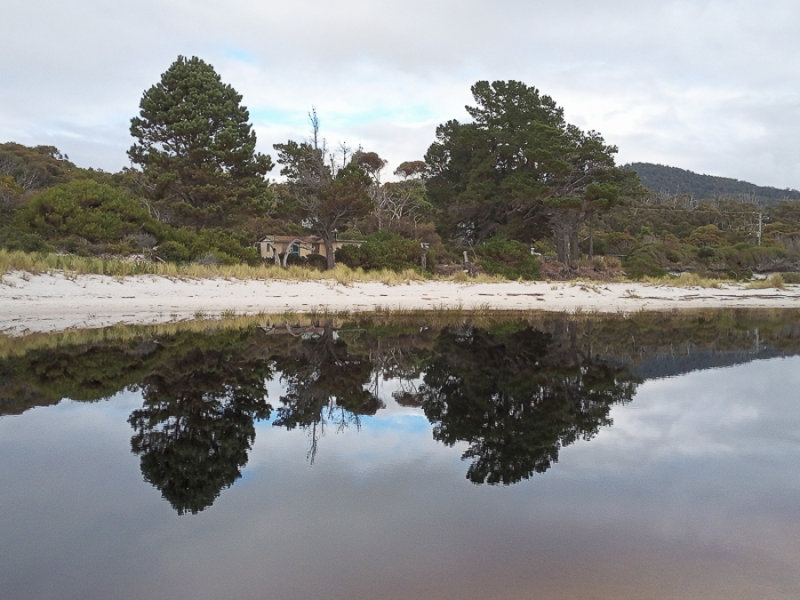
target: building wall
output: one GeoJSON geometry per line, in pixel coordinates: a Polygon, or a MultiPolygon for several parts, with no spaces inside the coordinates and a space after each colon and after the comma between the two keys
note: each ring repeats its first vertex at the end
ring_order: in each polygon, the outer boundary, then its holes
{"type": "MultiPolygon", "coordinates": [[[[286,253],[295,244],[299,247],[296,253],[301,257],[305,257],[316,254],[327,258],[326,248],[324,242],[319,238],[310,238],[304,237],[276,239],[272,237],[266,237],[256,244],[259,250],[261,257],[267,260],[274,260],[276,250],[279,255],[286,253]]],[[[346,245],[350,245],[354,244],[359,246],[364,242],[358,241],[336,241],[332,242],[334,251],[346,245]]]]}

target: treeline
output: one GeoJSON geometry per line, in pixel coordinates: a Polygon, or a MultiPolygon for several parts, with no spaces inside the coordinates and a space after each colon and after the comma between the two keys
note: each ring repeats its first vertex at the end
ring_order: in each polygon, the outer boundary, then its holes
{"type": "Polygon", "coordinates": [[[785,200],[800,201],[800,191],[793,189],[782,189],[754,184],[736,179],[695,173],[689,170],[652,163],[634,162],[624,166],[635,171],[641,182],[650,192],[667,196],[688,196],[700,201],[704,200],[727,199],[762,205],[769,205],[785,200]]]}
{"type": "Polygon", "coordinates": [[[566,122],[563,109],[536,88],[517,81],[479,81],[471,88],[475,104],[466,107],[471,120],[441,123],[424,157],[411,157],[386,176],[386,161],[374,150],[345,144],[329,149],[315,108],[310,111],[307,136],[274,145],[275,158],[256,152],[256,138],[241,96],[201,59],[178,57],[157,83],[143,93],[139,114],[131,119],[131,167],[114,174],[76,167],[59,149],[49,146],[26,147],[13,142],[0,144],[0,247],[28,252],[55,252],[177,262],[258,264],[262,260],[254,244],[264,236],[316,236],[325,254],[301,258],[293,254],[273,257],[279,264],[298,262],[325,269],[338,262],[366,269],[415,269],[428,272],[484,271],[514,279],[661,275],[669,271],[695,270],[702,273],[749,276],[753,271],[795,271],[800,263],[800,211],[795,191],[765,203],[768,188],[695,174],[641,163],[620,167],[615,164],[616,147],[606,144],[601,135],[566,122]],[[678,174],[692,183],[691,191],[682,191],[687,184],[653,180],[654,173],[678,174]],[[339,240],[359,240],[340,249],[339,240]],[[277,166],[280,178],[269,179],[277,166]]]}

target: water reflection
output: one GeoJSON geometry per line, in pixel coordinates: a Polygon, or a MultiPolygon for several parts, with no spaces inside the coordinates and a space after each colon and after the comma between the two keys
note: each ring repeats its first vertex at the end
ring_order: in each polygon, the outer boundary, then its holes
{"type": "Polygon", "coordinates": [[[239,478],[255,436],[254,419],[268,419],[272,408],[267,402],[266,385],[273,375],[272,367],[252,344],[249,336],[240,331],[238,335],[195,339],[190,346],[180,340],[167,340],[163,360],[134,388],[142,391],[143,407],[132,412],[128,420],[135,433],[131,440],[132,451],[141,456],[141,468],[144,479],[158,488],[179,514],[187,512],[196,513],[211,505],[222,490],[239,478]]]}
{"type": "Polygon", "coordinates": [[[309,431],[311,438],[309,460],[313,463],[325,426],[330,423],[340,430],[352,424],[358,427],[360,415],[372,415],[385,405],[367,387],[373,371],[373,366],[368,356],[350,351],[348,344],[339,334],[330,321],[320,327],[304,328],[281,328],[277,332],[284,332],[283,343],[270,354],[276,369],[280,372],[285,391],[281,396],[274,425],[291,430],[298,426],[309,431]]]}
{"type": "Polygon", "coordinates": [[[296,326],[213,326],[203,331],[145,329],[83,340],[74,336],[16,345],[0,353],[0,411],[16,415],[34,406],[58,403],[63,397],[86,401],[100,400],[124,389],[140,392],[143,405],[130,413],[131,449],[139,457],[142,474],[180,514],[197,513],[211,506],[222,491],[240,478],[256,436],[255,421],[271,419],[273,427],[308,432],[308,461],[317,458],[326,428],[360,427],[362,418],[386,408],[380,382],[392,381],[393,398],[403,405],[420,407],[432,425],[432,437],[446,446],[465,445],[466,476],[471,482],[510,485],[552,468],[562,449],[580,439],[591,440],[602,427],[611,425],[610,407],[630,401],[641,381],[722,362],[743,362],[754,358],[797,353],[800,348],[800,316],[793,312],[778,313],[727,311],[712,315],[639,315],[601,319],[540,316],[510,321],[499,318],[438,317],[441,322],[415,318],[314,322],[296,326]]]}
{"type": "Polygon", "coordinates": [[[473,460],[466,474],[473,483],[510,484],[529,477],[533,473],[543,473],[558,459],[559,449],[579,439],[590,440],[602,426],[610,425],[609,412],[611,405],[631,400],[637,381],[625,368],[613,366],[606,361],[587,354],[578,343],[575,328],[563,323],[551,334],[530,328],[493,333],[473,326],[444,329],[438,337],[420,392],[424,412],[433,425],[433,437],[449,446],[464,440],[470,445],[462,457],[473,460]]]}

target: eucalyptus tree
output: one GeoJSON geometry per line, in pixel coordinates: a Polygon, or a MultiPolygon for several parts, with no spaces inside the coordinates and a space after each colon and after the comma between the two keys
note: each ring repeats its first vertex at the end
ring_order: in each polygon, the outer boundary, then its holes
{"type": "Polygon", "coordinates": [[[327,266],[331,270],[335,265],[335,252],[334,243],[339,230],[350,225],[368,214],[372,206],[369,190],[373,182],[365,168],[374,162],[373,168],[379,169],[380,158],[373,153],[356,152],[339,167],[327,150],[324,143],[319,142],[319,122],[315,112],[311,113],[313,141],[299,143],[293,140],[273,146],[278,153],[278,161],[282,166],[280,173],[285,177],[291,199],[296,207],[299,219],[315,234],[321,237],[326,248],[327,266]]]}
{"type": "Polygon", "coordinates": [[[256,136],[249,121],[249,111],[241,104],[242,96],[231,86],[223,82],[212,66],[197,57],[187,58],[180,55],[162,76],[160,81],[143,93],[139,115],[131,120],[130,132],[136,141],[127,152],[131,161],[141,167],[150,194],[163,220],[196,226],[229,224],[246,214],[254,212],[267,198],[268,190],[265,175],[274,167],[270,157],[256,152],[256,136]]]}
{"type": "Polygon", "coordinates": [[[559,259],[568,263],[576,256],[578,232],[592,213],[610,206],[617,201],[625,175],[616,168],[614,162],[616,147],[606,144],[600,134],[594,131],[585,132],[565,121],[563,109],[550,97],[542,94],[535,88],[516,81],[478,81],[471,89],[476,105],[465,107],[473,122],[466,123],[451,120],[437,127],[435,142],[429,147],[426,157],[429,173],[427,187],[430,200],[440,211],[444,231],[453,239],[469,245],[500,233],[527,242],[549,231],[553,234],[559,259]]]}

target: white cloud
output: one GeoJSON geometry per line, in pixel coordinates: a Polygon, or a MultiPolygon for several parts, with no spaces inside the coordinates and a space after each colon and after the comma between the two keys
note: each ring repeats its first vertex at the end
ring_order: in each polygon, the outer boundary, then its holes
{"type": "Polygon", "coordinates": [[[66,5],[34,0],[6,8],[0,28],[0,141],[56,145],[80,165],[115,171],[127,164],[128,127],[143,91],[155,83],[179,54],[201,56],[244,96],[244,104],[250,108],[262,152],[272,153],[272,143],[308,136],[307,111],[316,105],[325,136],[333,145],[343,141],[374,150],[390,160],[390,169],[403,160],[420,159],[433,139],[436,125],[450,118],[465,118],[463,106],[471,101],[469,87],[478,79],[517,79],[535,86],[564,107],[568,119],[586,129],[595,129],[619,147],[619,162],[649,161],[780,187],[800,188],[800,150],[796,144],[800,107],[800,73],[794,66],[800,43],[793,29],[800,16],[800,6],[790,0],[761,4],[744,1],[682,0],[653,3],[618,0],[602,3],[577,0],[567,3],[513,0],[498,7],[474,0],[431,2],[415,0],[379,4],[356,0],[323,5],[309,0],[278,4],[236,0],[223,5],[206,1],[115,3],[81,0],[66,5]]]}

